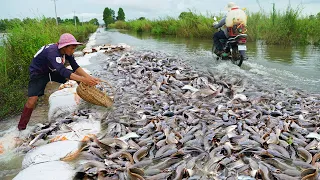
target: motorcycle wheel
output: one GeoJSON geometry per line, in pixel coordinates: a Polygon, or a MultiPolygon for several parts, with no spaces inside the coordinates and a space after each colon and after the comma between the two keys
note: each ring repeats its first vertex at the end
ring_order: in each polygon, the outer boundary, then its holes
{"type": "Polygon", "coordinates": [[[216,53],[214,53],[215,47],[213,43],[211,51],[213,55],[214,54],[216,53]]]}
{"type": "Polygon", "coordinates": [[[213,56],[217,59],[215,60],[220,60],[220,57],[216,55],[214,51],[215,51],[215,45],[213,43],[211,51],[213,56]]]}
{"type": "Polygon", "coordinates": [[[244,57],[238,50],[238,47],[237,46],[233,46],[232,49],[231,55],[231,59],[232,63],[240,67],[241,67],[242,63],[243,63],[244,57]]]}

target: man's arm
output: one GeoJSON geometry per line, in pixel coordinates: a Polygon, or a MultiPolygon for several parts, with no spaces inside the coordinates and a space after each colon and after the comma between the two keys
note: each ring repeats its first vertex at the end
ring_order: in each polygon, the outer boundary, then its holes
{"type": "Polygon", "coordinates": [[[82,82],[91,86],[97,85],[100,81],[98,78],[95,78],[91,76],[84,72],[84,71],[80,66],[76,71],[75,73],[71,73],[70,78],[72,80],[78,81],[82,82]],[[88,76],[78,75],[81,70],[88,76]]]}
{"type": "Polygon", "coordinates": [[[81,67],[80,67],[76,69],[75,73],[80,76],[86,77],[90,77],[90,75],[84,71],[81,67]]]}
{"type": "Polygon", "coordinates": [[[223,26],[224,24],[225,26],[226,20],[226,16],[224,17],[220,20],[218,24],[214,25],[214,28],[218,29],[219,28],[223,26]]]}
{"type": "Polygon", "coordinates": [[[74,73],[71,73],[70,78],[70,79],[82,82],[91,86],[93,86],[99,83],[101,81],[97,78],[95,78],[86,73],[76,62],[73,56],[66,56],[67,60],[68,59],[71,66],[74,71],[74,73]]]}

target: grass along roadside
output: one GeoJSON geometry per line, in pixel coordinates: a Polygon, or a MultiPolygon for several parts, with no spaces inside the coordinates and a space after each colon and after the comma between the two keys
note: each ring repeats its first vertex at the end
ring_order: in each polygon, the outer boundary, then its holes
{"type": "Polygon", "coordinates": [[[23,107],[26,100],[27,87],[29,78],[29,66],[33,56],[39,49],[41,47],[46,44],[58,42],[60,34],[68,32],[74,35],[79,42],[86,42],[90,34],[96,31],[97,26],[90,24],[85,24],[81,26],[65,25],[61,25],[57,26],[53,20],[43,19],[23,24],[17,24],[8,30],[6,41],[0,49],[0,120],[6,118],[6,117],[15,115],[20,112],[23,107]]]}
{"type": "MultiPolygon", "coordinates": [[[[247,23],[248,31],[247,33],[250,41],[263,40],[268,44],[291,45],[305,45],[307,44],[320,45],[320,32],[317,27],[320,23],[320,17],[316,16],[303,16],[300,7],[293,9],[290,5],[283,11],[279,11],[274,7],[272,13],[267,13],[263,11],[252,13],[247,11],[248,19],[247,23]]],[[[143,18],[126,22],[118,21],[108,26],[109,28],[126,29],[138,32],[147,32],[157,36],[166,35],[172,35],[177,37],[192,38],[201,38],[212,39],[213,33],[217,31],[216,29],[212,28],[213,19],[211,14],[204,15],[195,13],[196,12],[182,12],[178,18],[167,17],[155,20],[149,20],[143,18]]],[[[218,19],[221,19],[223,15],[217,15],[218,19]]]]}

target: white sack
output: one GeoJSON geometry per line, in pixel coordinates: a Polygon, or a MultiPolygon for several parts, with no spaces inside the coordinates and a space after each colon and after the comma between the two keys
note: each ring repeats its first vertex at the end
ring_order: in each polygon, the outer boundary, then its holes
{"type": "Polygon", "coordinates": [[[69,115],[75,111],[77,106],[77,100],[76,87],[71,87],[73,88],[65,88],[57,91],[51,94],[49,98],[49,108],[48,117],[49,121],[53,121],[57,119],[59,117],[63,117],[69,115]]]}
{"type": "Polygon", "coordinates": [[[76,141],[82,141],[84,140],[86,136],[95,135],[96,135],[100,132],[101,128],[101,124],[99,120],[96,120],[92,118],[87,118],[89,119],[79,119],[76,121],[66,125],[67,127],[68,125],[68,129],[73,130],[69,132],[59,133],[53,136],[50,136],[50,139],[54,141],[64,138],[64,139],[76,141]]]}
{"type": "Polygon", "coordinates": [[[75,141],[58,141],[56,142],[55,142],[37,147],[36,147],[27,153],[24,158],[22,163],[22,167],[23,169],[28,167],[31,165],[37,164],[50,161],[56,161],[79,150],[81,142],[75,141]]]}
{"type": "Polygon", "coordinates": [[[13,180],[63,180],[68,180],[73,179],[74,175],[75,175],[75,171],[73,167],[67,163],[62,161],[54,161],[52,162],[47,162],[39,164],[33,165],[19,172],[19,174],[14,177],[13,180]]]}

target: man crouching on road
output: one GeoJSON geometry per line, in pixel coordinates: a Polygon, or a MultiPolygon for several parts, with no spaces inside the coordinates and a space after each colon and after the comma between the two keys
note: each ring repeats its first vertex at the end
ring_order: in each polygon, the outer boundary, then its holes
{"type": "Polygon", "coordinates": [[[54,81],[60,83],[65,83],[69,79],[77,81],[82,82],[91,86],[97,85],[100,81],[99,79],[91,76],[84,71],[76,62],[73,56],[76,47],[82,43],[78,42],[72,34],[66,33],[61,35],[58,43],[46,45],[41,48],[34,56],[29,68],[30,72],[30,78],[28,86],[28,99],[24,107],[18,126],[19,131],[25,130],[37,101],[40,96],[44,95],[44,91],[46,86],[49,81],[54,81]],[[73,70],[73,72],[65,67],[64,64],[66,60],[68,60],[73,70]]]}

